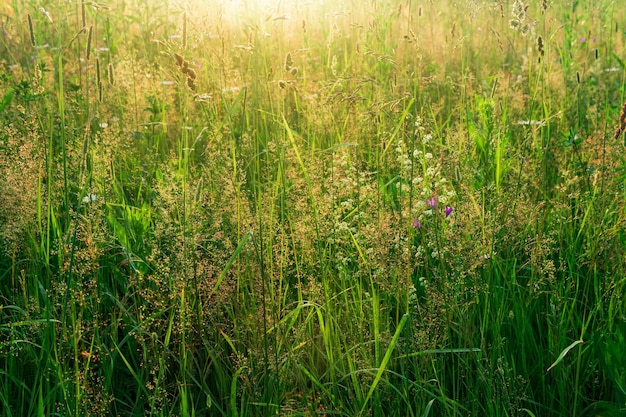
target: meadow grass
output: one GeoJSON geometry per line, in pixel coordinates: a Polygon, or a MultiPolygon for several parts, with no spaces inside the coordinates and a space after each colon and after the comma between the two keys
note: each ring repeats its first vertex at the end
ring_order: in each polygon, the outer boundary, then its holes
{"type": "Polygon", "coordinates": [[[0,6],[0,416],[617,416],[626,414],[626,65],[626,15],[614,1],[412,1],[282,2],[266,6],[251,2],[145,2],[137,0],[54,2],[12,0],[0,6]]]}

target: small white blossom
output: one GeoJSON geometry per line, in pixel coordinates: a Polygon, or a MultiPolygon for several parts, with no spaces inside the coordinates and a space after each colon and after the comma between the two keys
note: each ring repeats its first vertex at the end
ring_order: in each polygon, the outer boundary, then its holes
{"type": "Polygon", "coordinates": [[[84,198],[83,196],[82,202],[86,204],[96,201],[98,198],[96,194],[90,193],[92,194],[87,194],[84,198]]]}

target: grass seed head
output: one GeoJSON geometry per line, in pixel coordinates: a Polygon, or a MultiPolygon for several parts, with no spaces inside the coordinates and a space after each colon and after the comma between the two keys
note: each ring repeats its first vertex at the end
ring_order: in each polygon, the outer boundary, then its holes
{"type": "Polygon", "coordinates": [[[87,44],[86,51],[86,59],[88,60],[90,59],[91,51],[91,47],[93,32],[93,26],[90,26],[88,32],[87,44]]]}
{"type": "Polygon", "coordinates": [[[114,85],[114,80],[113,67],[111,63],[109,63],[108,66],[108,79],[110,84],[113,85],[114,85]]]}
{"type": "Polygon", "coordinates": [[[81,3],[81,7],[82,25],[83,30],[86,26],[86,13],[85,4],[84,0],[82,0],[81,3]]]}
{"type": "Polygon", "coordinates": [[[190,77],[188,77],[186,83],[189,88],[193,91],[197,90],[196,89],[195,80],[190,77]]]}
{"type": "Polygon", "coordinates": [[[197,76],[196,72],[192,68],[186,67],[183,71],[184,73],[188,75],[188,77],[194,80],[198,77],[197,76]]]}
{"type": "Polygon", "coordinates": [[[184,62],[185,62],[184,58],[179,54],[178,53],[174,53],[174,56],[177,62],[177,65],[181,67],[182,67],[184,62]]]}
{"type": "Polygon", "coordinates": [[[33,47],[36,46],[36,42],[34,32],[34,28],[32,18],[30,14],[27,14],[28,25],[29,27],[29,32],[31,43],[33,47]]]}
{"type": "Polygon", "coordinates": [[[284,70],[288,73],[291,69],[293,65],[293,61],[292,58],[291,53],[287,53],[284,63],[284,70]]]}

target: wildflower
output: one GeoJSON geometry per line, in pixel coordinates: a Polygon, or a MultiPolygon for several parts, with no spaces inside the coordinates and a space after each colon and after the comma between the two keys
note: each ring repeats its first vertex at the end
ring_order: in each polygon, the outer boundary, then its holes
{"type": "Polygon", "coordinates": [[[96,201],[98,199],[96,194],[91,193],[82,198],[82,202],[86,204],[96,201]]]}
{"type": "Polygon", "coordinates": [[[422,226],[419,220],[417,219],[415,219],[412,225],[414,228],[419,229],[422,227],[422,226]]]}
{"type": "Polygon", "coordinates": [[[426,201],[427,205],[431,207],[432,209],[436,209],[437,205],[437,201],[435,196],[434,195],[431,199],[427,200],[426,201]]]}
{"type": "Polygon", "coordinates": [[[447,218],[451,213],[452,213],[453,209],[451,206],[447,205],[446,204],[445,210],[445,214],[447,218]]]}

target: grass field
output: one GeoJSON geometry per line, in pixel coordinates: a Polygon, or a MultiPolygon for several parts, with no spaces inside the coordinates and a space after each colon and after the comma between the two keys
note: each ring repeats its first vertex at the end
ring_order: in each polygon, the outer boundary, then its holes
{"type": "Polygon", "coordinates": [[[271,2],[203,0],[158,1],[124,0],[82,1],[2,0],[0,10],[0,416],[489,416],[626,416],[626,13],[618,1],[423,0],[271,2]]]}

